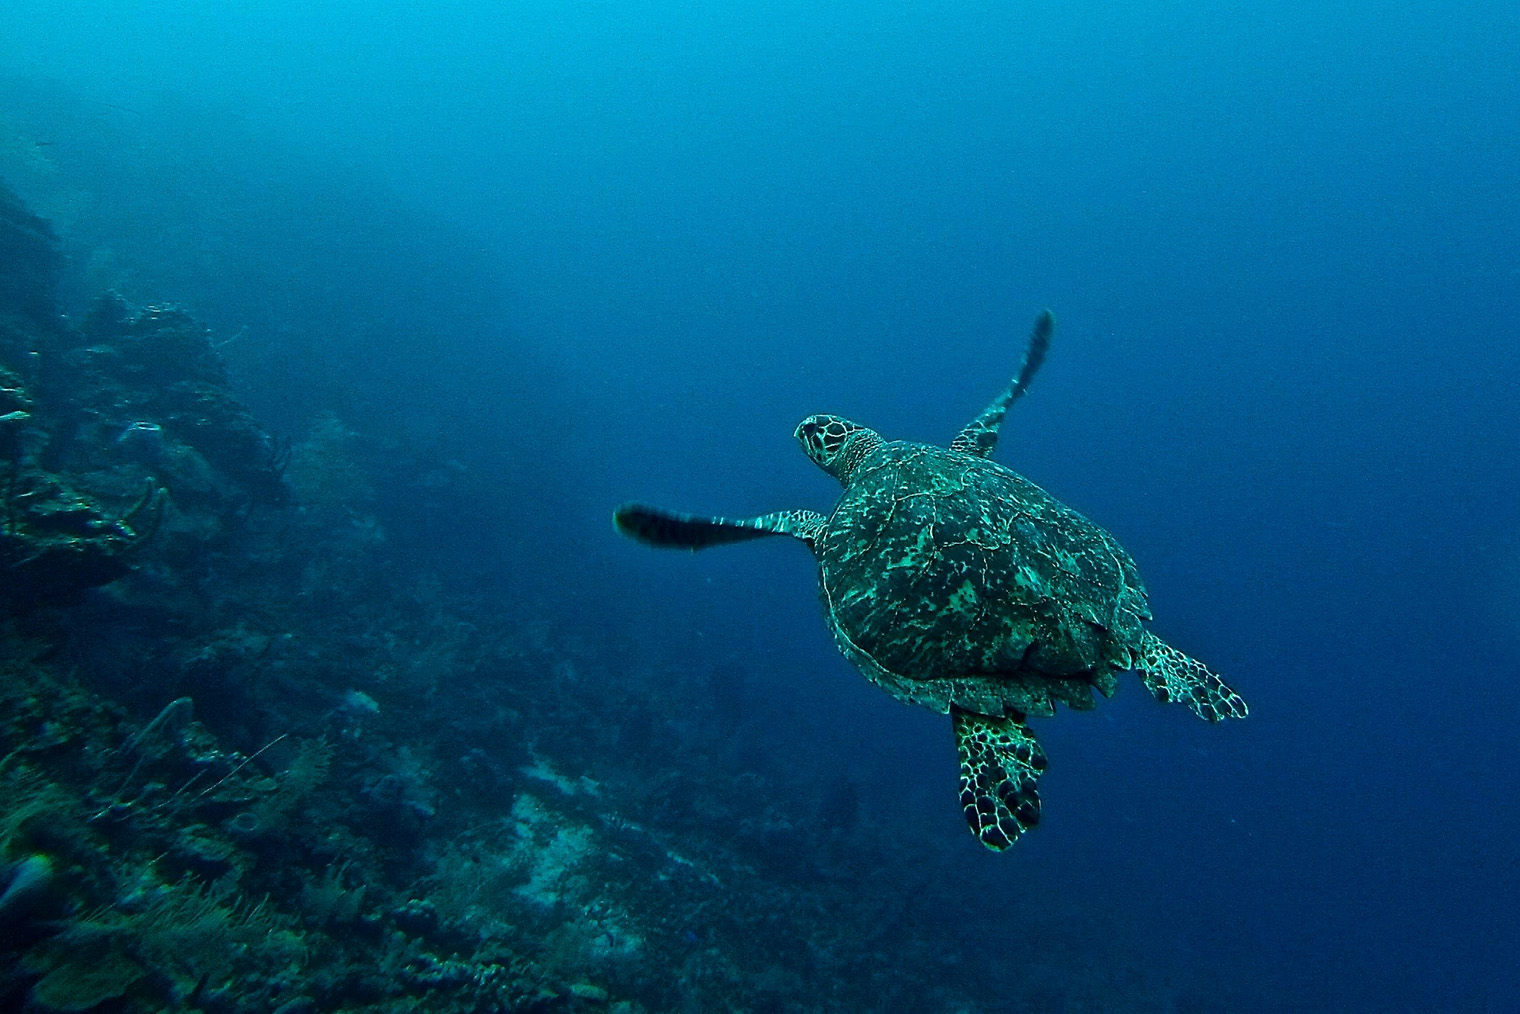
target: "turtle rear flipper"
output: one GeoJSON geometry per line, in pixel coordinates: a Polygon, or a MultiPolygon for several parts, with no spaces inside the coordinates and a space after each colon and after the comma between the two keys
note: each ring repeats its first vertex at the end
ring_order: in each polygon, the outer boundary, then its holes
{"type": "Polygon", "coordinates": [[[1024,832],[1035,826],[1040,818],[1040,802],[1035,782],[1048,764],[1045,755],[1021,716],[995,718],[951,707],[951,717],[960,760],[960,799],[969,827],[986,846],[997,851],[1007,848],[1024,832]]]}
{"type": "Polygon", "coordinates": [[[816,512],[804,510],[783,511],[750,518],[736,519],[691,515],[671,512],[636,504],[625,504],[614,513],[614,524],[621,533],[652,546],[695,550],[711,546],[777,535],[790,535],[811,545],[827,520],[816,512]]]}
{"type": "Polygon", "coordinates": [[[1147,631],[1143,636],[1139,655],[1133,661],[1134,667],[1153,696],[1164,703],[1174,701],[1185,704],[1205,721],[1215,722],[1229,717],[1242,718],[1248,714],[1248,707],[1241,697],[1203,664],[1167,644],[1147,631]]]}

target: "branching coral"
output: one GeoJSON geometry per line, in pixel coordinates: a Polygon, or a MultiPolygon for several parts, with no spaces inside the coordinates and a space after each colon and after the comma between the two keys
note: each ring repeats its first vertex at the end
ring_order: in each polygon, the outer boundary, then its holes
{"type": "Polygon", "coordinates": [[[203,990],[221,988],[236,978],[267,977],[295,970],[306,959],[302,937],[264,902],[251,903],[237,895],[235,885],[225,881],[207,887],[189,878],[173,884],[157,885],[140,893],[132,906],[104,907],[72,922],[56,940],[27,957],[30,968],[43,974],[33,990],[36,1001],[57,1010],[83,1010],[136,988],[153,971],[169,981],[141,988],[167,991],[168,996],[179,1000],[203,990]]]}

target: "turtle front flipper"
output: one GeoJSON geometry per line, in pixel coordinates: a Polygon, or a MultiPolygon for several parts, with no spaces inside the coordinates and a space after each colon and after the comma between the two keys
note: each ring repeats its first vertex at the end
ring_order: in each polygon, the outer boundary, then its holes
{"type": "Polygon", "coordinates": [[[1153,696],[1164,703],[1174,701],[1184,703],[1202,719],[1213,722],[1232,717],[1243,718],[1248,714],[1248,707],[1242,698],[1219,677],[1201,663],[1167,644],[1147,631],[1143,636],[1139,655],[1133,661],[1134,667],[1153,696]]]}
{"type": "Polygon", "coordinates": [[[637,504],[626,504],[615,511],[614,520],[617,531],[652,546],[695,550],[711,546],[777,535],[788,535],[812,545],[825,523],[823,515],[807,510],[782,511],[751,518],[736,519],[698,516],[665,511],[637,504]]]}
{"type": "Polygon", "coordinates": [[[1047,766],[1046,756],[1021,716],[993,717],[951,707],[951,716],[960,762],[960,799],[969,828],[987,847],[999,851],[1008,847],[1024,832],[1035,826],[1040,818],[1040,802],[1035,783],[1047,766]]]}
{"type": "Polygon", "coordinates": [[[1045,359],[1053,331],[1053,316],[1049,310],[1044,310],[1036,317],[1019,371],[1007,390],[995,400],[952,441],[950,449],[985,458],[990,456],[995,449],[1001,424],[1007,411],[1024,393],[1045,359]]]}

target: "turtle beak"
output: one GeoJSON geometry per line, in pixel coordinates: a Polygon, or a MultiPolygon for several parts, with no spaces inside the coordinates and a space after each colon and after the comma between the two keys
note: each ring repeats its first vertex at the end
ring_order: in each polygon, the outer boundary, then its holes
{"type": "Polygon", "coordinates": [[[823,443],[818,415],[813,415],[803,420],[796,428],[793,435],[809,458],[823,468],[824,454],[823,443]]]}

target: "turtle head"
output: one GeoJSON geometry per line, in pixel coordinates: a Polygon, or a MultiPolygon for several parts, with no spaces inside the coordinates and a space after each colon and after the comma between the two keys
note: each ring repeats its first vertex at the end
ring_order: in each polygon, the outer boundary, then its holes
{"type": "Polygon", "coordinates": [[[802,421],[794,432],[805,452],[819,467],[842,482],[847,482],[850,473],[863,458],[882,443],[880,436],[865,426],[835,415],[816,414],[802,421]]]}

